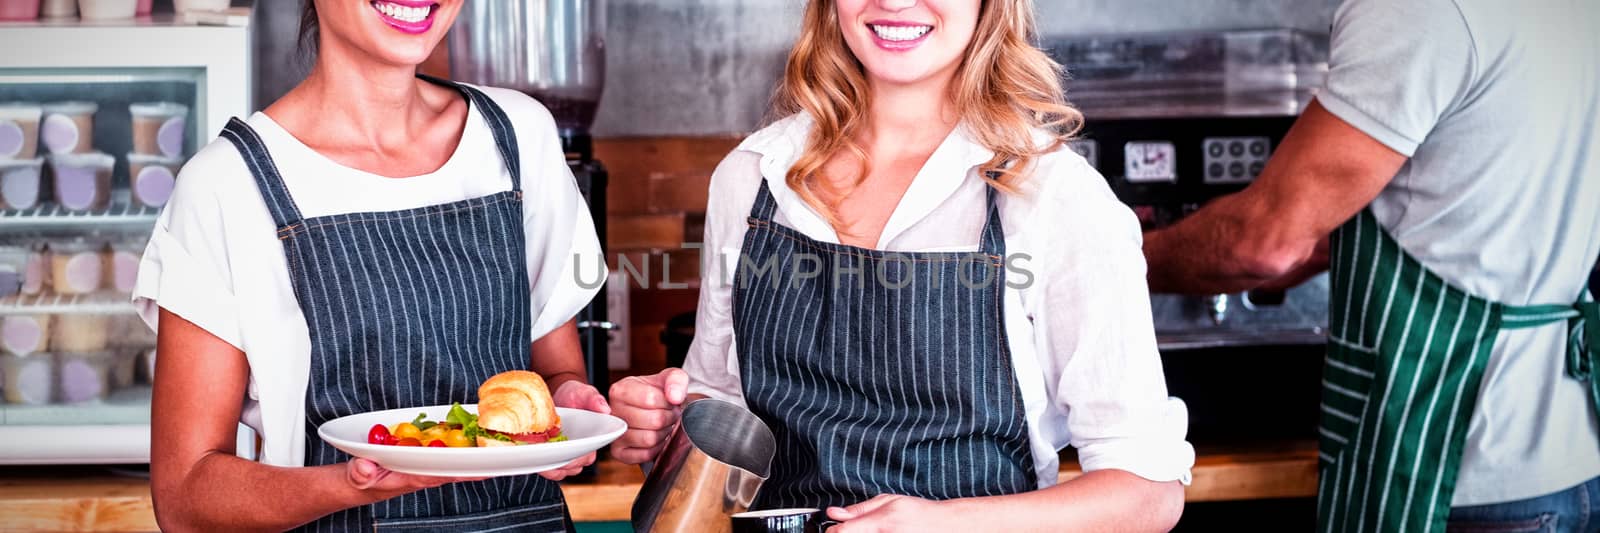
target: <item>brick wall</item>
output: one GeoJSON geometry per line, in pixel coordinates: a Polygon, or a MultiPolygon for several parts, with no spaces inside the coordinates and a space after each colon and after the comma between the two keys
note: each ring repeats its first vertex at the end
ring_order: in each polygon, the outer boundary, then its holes
{"type": "Polygon", "coordinates": [[[709,137],[648,137],[597,139],[595,148],[596,156],[608,168],[608,261],[615,271],[628,266],[629,308],[628,317],[612,316],[613,321],[620,320],[630,343],[631,361],[629,369],[612,371],[613,378],[658,372],[666,365],[666,350],[659,336],[672,316],[695,310],[698,296],[700,256],[697,250],[683,248],[684,243],[700,243],[710,175],[720,160],[740,142],[738,136],[709,137]]]}

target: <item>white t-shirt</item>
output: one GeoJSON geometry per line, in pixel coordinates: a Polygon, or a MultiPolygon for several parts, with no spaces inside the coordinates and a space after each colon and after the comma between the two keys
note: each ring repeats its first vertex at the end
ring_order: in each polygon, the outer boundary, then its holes
{"type": "MultiPolygon", "coordinates": [[[[1034,275],[1031,283],[1017,271],[1008,271],[1008,281],[1028,288],[1005,288],[1002,305],[1012,362],[1025,407],[1032,453],[1040,489],[1058,483],[1060,448],[1075,446],[1083,470],[1120,469],[1153,481],[1189,481],[1195,453],[1186,440],[1187,412],[1182,401],[1168,396],[1153,330],[1139,226],[1130,210],[1116,199],[1104,178],[1079,155],[1062,148],[1040,159],[1021,195],[1001,195],[998,201],[1007,253],[1032,257],[1015,265],[1034,275]]],[[[773,124],[747,139],[721,163],[712,176],[705,225],[704,253],[712,258],[703,270],[695,336],[684,365],[692,380],[689,392],[744,403],[733,328],[732,295],[747,219],[764,179],[778,207],[773,220],[819,241],[839,243],[834,228],[785,184],[784,175],[798,155],[813,122],[807,115],[797,115],[773,124]]],[[[986,185],[975,168],[993,156],[959,127],[943,141],[917,175],[892,214],[875,249],[903,252],[976,252],[987,215],[986,185]]]]}
{"type": "MultiPolygon", "coordinates": [[[[306,391],[311,349],[308,327],[292,288],[281,241],[256,184],[234,144],[219,138],[207,145],[181,170],[173,197],[161,215],[141,265],[134,300],[146,321],[155,328],[159,307],[167,309],[245,352],[250,368],[250,385],[242,421],[260,432],[265,442],[262,462],[283,466],[303,465],[306,391]]],[[[599,287],[585,288],[604,276],[605,268],[593,222],[565,160],[551,114],[535,100],[513,90],[482,89],[507,112],[519,142],[534,340],[568,321],[591,300],[599,287]]],[[[339,165],[300,142],[265,114],[257,113],[246,122],[259,133],[305,218],[357,212],[394,211],[467,200],[511,189],[511,179],[480,109],[471,107],[458,148],[441,168],[429,174],[395,180],[339,165]]]]}
{"type": "MultiPolygon", "coordinates": [[[[1600,2],[1567,0],[1347,0],[1336,14],[1327,88],[1317,99],[1332,113],[1410,159],[1372,206],[1377,218],[1411,255],[1452,283],[1472,293],[1509,305],[1568,304],[1576,301],[1600,252],[1600,30],[1600,2]]],[[[1469,432],[1453,505],[1497,503],[1548,494],[1600,476],[1600,439],[1586,384],[1565,376],[1566,326],[1502,332],[1491,357],[1469,432]]]]}

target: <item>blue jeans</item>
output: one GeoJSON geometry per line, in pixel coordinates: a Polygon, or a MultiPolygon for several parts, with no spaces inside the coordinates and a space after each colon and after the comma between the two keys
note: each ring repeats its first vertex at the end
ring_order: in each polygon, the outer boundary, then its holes
{"type": "Polygon", "coordinates": [[[1552,494],[1518,501],[1452,508],[1447,530],[1452,533],[1514,533],[1527,532],[1550,533],[1588,533],[1600,531],[1600,478],[1595,478],[1577,486],[1552,494]]]}

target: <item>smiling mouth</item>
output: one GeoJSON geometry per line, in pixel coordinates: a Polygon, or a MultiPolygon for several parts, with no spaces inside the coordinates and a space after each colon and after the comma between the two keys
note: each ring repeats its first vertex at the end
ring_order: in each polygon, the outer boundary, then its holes
{"type": "Polygon", "coordinates": [[[903,42],[914,41],[921,38],[931,31],[934,27],[927,25],[894,25],[868,24],[869,27],[877,37],[885,41],[894,42],[903,42]]]}
{"type": "Polygon", "coordinates": [[[372,7],[387,18],[405,24],[415,24],[420,23],[428,19],[438,5],[434,4],[419,5],[415,4],[405,4],[379,0],[371,3],[372,7]]]}

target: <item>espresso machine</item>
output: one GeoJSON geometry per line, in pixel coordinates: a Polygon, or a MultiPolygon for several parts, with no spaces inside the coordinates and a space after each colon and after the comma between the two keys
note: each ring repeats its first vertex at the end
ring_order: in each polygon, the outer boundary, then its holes
{"type": "MultiPolygon", "coordinates": [[[[605,73],[604,48],[605,0],[500,0],[465,2],[448,38],[451,78],[470,83],[521,90],[542,103],[554,116],[570,168],[589,207],[602,247],[606,241],[606,169],[594,156],[590,131],[603,89],[605,73]]],[[[604,290],[576,318],[589,378],[603,394],[608,388],[607,344],[614,325],[608,318],[604,290]]]]}
{"type": "MultiPolygon", "coordinates": [[[[1327,74],[1327,36],[1292,30],[1254,30],[1196,33],[1096,35],[1044,40],[1040,45],[1067,69],[1067,98],[1085,114],[1085,129],[1071,146],[1105,176],[1119,199],[1131,207],[1146,231],[1175,223],[1215,198],[1240,191],[1255,178],[1327,74]]],[[[1318,384],[1327,322],[1328,281],[1325,274],[1283,294],[1248,293],[1201,296],[1158,294],[1151,295],[1153,316],[1170,392],[1189,403],[1192,442],[1266,437],[1315,438],[1318,384]]]]}

